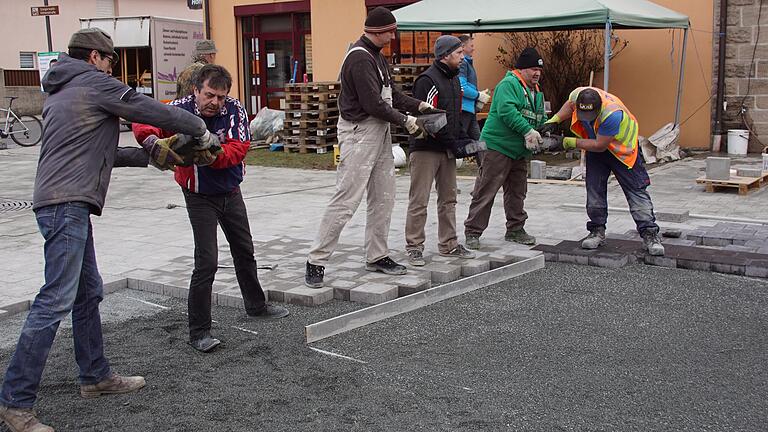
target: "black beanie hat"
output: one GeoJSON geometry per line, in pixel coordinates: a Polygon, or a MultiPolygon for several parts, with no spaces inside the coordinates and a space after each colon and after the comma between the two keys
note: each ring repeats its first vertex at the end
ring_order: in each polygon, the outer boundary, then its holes
{"type": "Polygon", "coordinates": [[[397,27],[396,19],[389,9],[380,6],[370,11],[365,21],[364,31],[368,33],[385,33],[395,31],[397,27]]]}
{"type": "Polygon", "coordinates": [[[528,48],[523,49],[515,64],[515,68],[520,69],[532,68],[537,67],[543,68],[544,63],[543,60],[535,48],[528,47],[528,48]]]}

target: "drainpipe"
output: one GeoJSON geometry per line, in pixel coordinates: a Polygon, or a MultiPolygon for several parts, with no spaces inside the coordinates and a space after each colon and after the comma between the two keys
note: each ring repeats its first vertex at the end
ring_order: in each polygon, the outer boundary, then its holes
{"type": "Polygon", "coordinates": [[[203,0],[204,13],[205,29],[205,38],[207,39],[211,39],[210,22],[210,17],[209,6],[210,0],[203,0]]]}
{"type": "Polygon", "coordinates": [[[713,151],[721,151],[721,146],[722,136],[724,132],[723,127],[722,120],[724,108],[725,72],[726,48],[727,16],[727,0],[720,0],[720,16],[719,31],[718,35],[719,39],[718,45],[719,49],[718,56],[718,66],[717,89],[715,113],[715,135],[712,148],[713,151]]]}

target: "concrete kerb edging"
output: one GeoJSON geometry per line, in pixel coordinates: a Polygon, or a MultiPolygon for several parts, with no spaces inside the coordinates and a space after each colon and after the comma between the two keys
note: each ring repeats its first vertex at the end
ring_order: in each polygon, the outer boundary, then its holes
{"type": "Polygon", "coordinates": [[[472,276],[464,278],[433,288],[412,294],[309,325],[305,327],[305,339],[308,344],[401,314],[498,283],[511,278],[544,268],[545,264],[544,254],[536,256],[472,276]]]}

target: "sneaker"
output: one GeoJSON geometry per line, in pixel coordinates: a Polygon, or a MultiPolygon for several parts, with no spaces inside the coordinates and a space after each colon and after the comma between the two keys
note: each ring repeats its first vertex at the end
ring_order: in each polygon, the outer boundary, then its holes
{"type": "Polygon", "coordinates": [[[82,397],[87,398],[93,398],[110,394],[121,394],[133,392],[142,388],[145,386],[145,380],[142,376],[125,377],[112,373],[109,377],[96,384],[90,385],[81,385],[80,392],[82,397]]]}
{"type": "Polygon", "coordinates": [[[221,341],[212,337],[209,333],[201,338],[189,341],[189,344],[196,350],[203,353],[207,353],[213,351],[219,344],[220,346],[221,341]]]}
{"type": "Polygon", "coordinates": [[[312,265],[308,260],[306,264],[305,281],[305,285],[311,288],[322,288],[324,285],[323,281],[324,277],[324,271],[325,267],[318,265],[312,265]]]}
{"type": "Polygon", "coordinates": [[[366,267],[365,267],[367,271],[380,272],[391,275],[404,275],[407,271],[406,267],[397,263],[388,257],[385,257],[373,263],[366,263],[366,267]]]}
{"type": "Polygon", "coordinates": [[[410,264],[414,266],[422,266],[426,265],[426,262],[423,257],[423,253],[421,251],[417,250],[408,250],[409,261],[409,265],[410,264]]]}
{"type": "Polygon", "coordinates": [[[665,252],[664,246],[662,245],[661,240],[657,232],[648,230],[646,230],[642,235],[643,241],[643,245],[648,254],[654,256],[663,256],[665,252]]]}
{"type": "Polygon", "coordinates": [[[581,245],[582,249],[596,249],[605,243],[605,227],[593,229],[587,237],[582,240],[581,245]]]}
{"type": "Polygon", "coordinates": [[[459,244],[456,248],[446,253],[441,252],[440,254],[441,256],[459,258],[466,259],[470,259],[475,258],[475,253],[468,250],[459,244]]]}
{"type": "Polygon", "coordinates": [[[247,314],[251,317],[261,319],[276,319],[283,318],[289,315],[290,313],[287,308],[280,306],[269,304],[265,304],[264,308],[261,312],[253,314],[247,314]]]}
{"type": "Polygon", "coordinates": [[[505,235],[505,241],[515,242],[526,245],[533,245],[536,243],[536,239],[525,231],[523,227],[517,230],[507,231],[505,235]]]}
{"type": "Polygon", "coordinates": [[[30,409],[15,408],[0,406],[0,417],[7,426],[11,432],[54,432],[53,428],[39,422],[34,411],[30,409]]]}
{"type": "Polygon", "coordinates": [[[480,249],[480,239],[479,241],[480,236],[478,235],[466,234],[465,237],[466,243],[465,241],[466,247],[466,248],[474,250],[476,250],[480,249]]]}

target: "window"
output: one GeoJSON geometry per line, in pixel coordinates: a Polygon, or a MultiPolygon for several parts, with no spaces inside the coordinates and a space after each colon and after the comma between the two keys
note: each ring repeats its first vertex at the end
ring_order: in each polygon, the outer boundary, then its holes
{"type": "Polygon", "coordinates": [[[20,52],[19,54],[20,68],[25,69],[35,69],[35,52],[20,52]]]}

